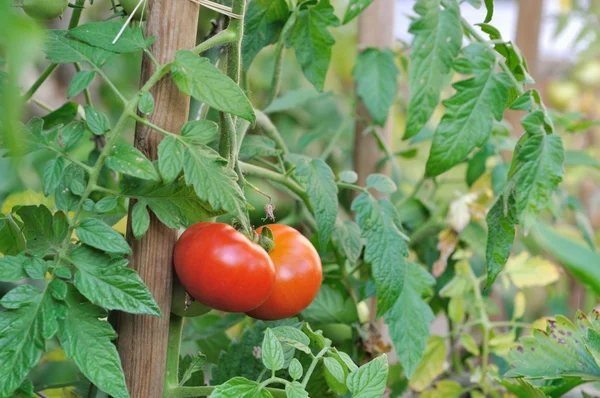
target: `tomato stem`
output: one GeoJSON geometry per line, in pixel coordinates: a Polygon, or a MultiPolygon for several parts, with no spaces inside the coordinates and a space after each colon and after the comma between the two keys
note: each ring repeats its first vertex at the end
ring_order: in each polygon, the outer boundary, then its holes
{"type": "Polygon", "coordinates": [[[179,362],[181,339],[183,327],[183,317],[177,315],[173,313],[170,313],[169,328],[169,333],[167,349],[165,384],[165,390],[168,390],[178,386],[179,382],[179,362]]]}

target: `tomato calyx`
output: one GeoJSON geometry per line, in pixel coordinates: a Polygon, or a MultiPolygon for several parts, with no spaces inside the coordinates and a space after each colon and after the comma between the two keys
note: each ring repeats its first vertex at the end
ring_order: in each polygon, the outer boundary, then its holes
{"type": "Polygon", "coordinates": [[[263,227],[262,231],[261,231],[260,235],[256,234],[257,236],[257,242],[267,253],[271,253],[275,247],[274,239],[272,231],[267,227],[263,227]]]}

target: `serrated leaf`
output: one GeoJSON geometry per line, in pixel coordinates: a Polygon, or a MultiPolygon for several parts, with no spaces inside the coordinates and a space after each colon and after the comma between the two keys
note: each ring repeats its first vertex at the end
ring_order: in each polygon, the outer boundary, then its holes
{"type": "Polygon", "coordinates": [[[145,92],[141,97],[139,102],[138,104],[138,108],[140,112],[146,115],[153,113],[155,105],[155,103],[154,98],[150,92],[145,92]]]}
{"type": "Polygon", "coordinates": [[[117,54],[113,52],[104,50],[67,37],[68,30],[49,30],[45,52],[48,59],[56,63],[65,64],[63,63],[85,62],[100,67],[107,61],[115,57],[117,54]]]}
{"type": "Polygon", "coordinates": [[[186,369],[181,377],[180,376],[179,386],[183,386],[192,376],[195,373],[201,371],[207,359],[205,355],[201,353],[198,353],[192,358],[190,363],[186,369]]]}
{"type": "Polygon", "coordinates": [[[65,300],[67,294],[68,288],[68,284],[60,279],[53,279],[50,283],[48,287],[48,291],[52,297],[58,300],[65,300]]]}
{"type": "Polygon", "coordinates": [[[265,367],[271,370],[275,371],[283,368],[284,364],[284,355],[283,348],[280,341],[270,328],[265,331],[263,341],[261,347],[262,351],[261,352],[262,360],[265,367]]]}
{"type": "Polygon", "coordinates": [[[150,222],[149,214],[147,208],[147,204],[143,201],[138,201],[133,207],[131,214],[132,218],[132,231],[136,239],[141,238],[146,232],[149,226],[150,222]]]}
{"type": "Polygon", "coordinates": [[[216,387],[213,391],[211,395],[212,398],[233,398],[237,397],[244,398],[272,398],[272,396],[267,390],[262,387],[260,387],[258,383],[242,377],[235,377],[216,387]]]}
{"type": "Polygon", "coordinates": [[[435,284],[435,279],[426,271],[415,263],[409,263],[405,284],[401,294],[390,310],[385,316],[385,322],[389,328],[390,336],[406,375],[410,379],[423,358],[426,348],[427,340],[430,334],[429,324],[434,320],[434,314],[430,307],[421,297],[429,288],[435,284]],[[405,326],[410,324],[410,328],[405,326]]]}
{"type": "Polygon", "coordinates": [[[150,43],[144,39],[142,29],[138,27],[127,26],[122,32],[123,24],[119,22],[104,21],[102,22],[93,22],[78,26],[68,31],[68,36],[76,39],[98,48],[117,53],[124,53],[137,51],[148,47],[150,43]],[[113,43],[114,40],[121,31],[121,35],[117,41],[113,43]]]}
{"type": "Polygon", "coordinates": [[[505,274],[509,277],[514,286],[520,288],[536,286],[546,286],[557,281],[560,277],[560,271],[553,263],[540,256],[532,256],[527,252],[523,252],[510,258],[506,263],[504,270],[505,274]]]}
{"type": "Polygon", "coordinates": [[[28,276],[34,279],[42,280],[45,279],[47,270],[49,265],[41,258],[36,257],[32,257],[25,260],[24,265],[24,269],[28,276]]]}
{"type": "Polygon", "coordinates": [[[285,390],[285,391],[287,398],[309,398],[308,392],[306,392],[306,391],[302,385],[298,382],[295,381],[291,383],[286,385],[285,390]]]}
{"type": "Polygon", "coordinates": [[[181,135],[189,144],[208,144],[214,141],[218,138],[218,127],[216,123],[209,120],[196,120],[185,123],[181,130],[181,135]]]}
{"type": "Polygon", "coordinates": [[[388,373],[388,366],[387,357],[384,353],[383,355],[362,366],[357,370],[349,374],[346,381],[348,388],[352,394],[352,398],[377,398],[382,396],[385,390],[388,373]]]}
{"type": "Polygon", "coordinates": [[[322,0],[316,5],[307,5],[299,11],[297,18],[286,39],[286,46],[294,48],[297,58],[307,79],[319,90],[323,89],[324,84],[331,57],[331,53],[332,47],[335,41],[328,28],[331,27],[339,26],[340,22],[333,12],[334,10],[330,4],[329,0],[322,0]]]}
{"type": "Polygon", "coordinates": [[[313,87],[307,87],[289,91],[276,98],[268,107],[263,110],[264,114],[282,112],[298,108],[308,103],[312,104],[318,101],[331,96],[331,92],[319,92],[313,87]]]}
{"type": "Polygon", "coordinates": [[[42,174],[42,179],[44,194],[45,196],[49,196],[51,192],[55,190],[56,187],[60,181],[64,168],[64,159],[62,156],[52,159],[45,164],[42,174]]]}
{"type": "Polygon", "coordinates": [[[85,173],[83,169],[75,164],[71,163],[65,169],[61,180],[55,190],[55,204],[58,209],[66,212],[73,211],[77,208],[80,199],[76,194],[82,187],[85,188],[85,173]],[[73,188],[75,188],[75,193],[73,189],[73,188]]]}
{"type": "Polygon", "coordinates": [[[183,168],[184,152],[184,147],[175,137],[167,136],[160,143],[158,147],[158,164],[160,173],[165,183],[171,183],[176,179],[183,168]]]}
{"type": "Polygon", "coordinates": [[[343,323],[350,324],[358,321],[358,316],[355,303],[352,298],[338,290],[326,285],[322,285],[316,297],[313,301],[306,309],[302,311],[302,317],[308,322],[325,324],[332,323],[343,323]]]}
{"type": "Polygon", "coordinates": [[[289,12],[288,3],[284,0],[252,0],[248,4],[244,20],[244,39],[242,42],[242,58],[244,70],[248,70],[255,56],[266,46],[273,43],[276,39],[278,33],[288,18],[289,12]]]}
{"type": "Polygon", "coordinates": [[[69,255],[70,260],[77,268],[74,277],[75,286],[91,302],[111,310],[120,310],[137,314],[147,314],[160,316],[160,311],[149,291],[137,273],[126,266],[127,262],[123,259],[111,261],[110,257],[101,252],[84,245],[73,249],[69,255]]]}
{"type": "Polygon", "coordinates": [[[95,248],[112,253],[131,253],[131,249],[122,235],[114,229],[99,219],[91,218],[87,218],[80,222],[76,229],[77,237],[84,243],[95,248]]]}
{"type": "Polygon", "coordinates": [[[288,370],[289,375],[291,376],[293,380],[297,380],[301,378],[303,374],[303,370],[302,366],[298,360],[299,359],[293,358],[290,363],[288,370]]]}
{"type": "Polygon", "coordinates": [[[34,301],[38,300],[41,293],[39,290],[31,285],[26,284],[24,285],[20,285],[11,290],[3,296],[0,300],[0,305],[8,309],[17,309],[34,301]]]}
{"type": "Polygon", "coordinates": [[[79,121],[68,124],[61,132],[61,137],[63,145],[65,151],[70,151],[78,145],[82,138],[85,131],[85,125],[83,121],[79,121]]]}
{"type": "Polygon", "coordinates": [[[308,194],[313,210],[317,224],[319,235],[319,246],[322,251],[326,249],[334,227],[337,216],[338,200],[337,193],[338,193],[334,175],[330,167],[321,159],[317,159],[306,160],[302,159],[296,165],[296,175],[301,182],[306,185],[308,194]]]}
{"type": "Polygon", "coordinates": [[[436,130],[426,168],[426,175],[430,177],[439,175],[461,162],[477,147],[482,147],[487,141],[491,133],[493,119],[501,120],[508,98],[508,90],[512,84],[508,75],[504,72],[496,72],[494,67],[495,63],[495,53],[485,44],[475,42],[462,50],[463,57],[456,61],[454,67],[460,74],[472,74],[473,77],[458,82],[453,85],[457,93],[443,102],[446,108],[445,113],[436,130]]]}
{"type": "Polygon", "coordinates": [[[239,116],[253,123],[255,122],[255,117],[253,107],[246,96],[235,82],[225,75],[217,68],[211,64],[208,58],[198,57],[189,51],[181,50],[176,53],[175,61],[172,67],[172,76],[175,83],[182,92],[220,111],[239,116]]]}
{"type": "Polygon", "coordinates": [[[87,211],[99,213],[103,213],[108,212],[112,210],[117,206],[118,202],[118,198],[114,196],[108,196],[101,199],[95,203],[91,199],[87,199],[83,204],[83,208],[87,211]]]}
{"type": "Polygon", "coordinates": [[[66,300],[68,308],[67,316],[62,322],[58,333],[58,337],[67,357],[73,359],[85,376],[103,391],[116,398],[129,398],[119,357],[115,345],[110,341],[116,338],[116,334],[106,319],[107,313],[103,309],[83,300],[76,292],[74,288],[70,288],[66,300]]]}
{"type": "Polygon", "coordinates": [[[77,95],[89,86],[93,80],[97,72],[93,71],[81,70],[74,76],[70,83],[68,87],[67,94],[67,99],[71,99],[77,95]]]}
{"type": "Polygon", "coordinates": [[[229,168],[226,161],[216,152],[212,149],[205,146],[194,146],[187,149],[184,156],[184,169],[185,179],[188,184],[193,185],[195,191],[200,199],[209,203],[213,209],[230,212],[244,223],[248,223],[248,217],[243,194],[237,182],[237,176],[233,170],[229,168]]]}
{"type": "Polygon", "coordinates": [[[24,206],[17,210],[17,214],[23,222],[22,232],[27,242],[27,247],[34,255],[43,256],[52,248],[56,249],[66,237],[65,220],[63,213],[57,213],[55,218],[48,208],[43,206],[24,206]]]}
{"type": "Polygon", "coordinates": [[[376,124],[383,126],[386,122],[389,110],[394,101],[397,90],[397,78],[399,71],[395,63],[395,54],[389,49],[368,48],[359,54],[353,72],[353,78],[357,85],[357,94],[362,100],[376,124]]]}
{"type": "Polygon", "coordinates": [[[22,255],[18,255],[16,256],[5,256],[0,258],[0,281],[9,282],[17,281],[27,277],[24,269],[24,265],[26,257],[22,255]]]}
{"type": "Polygon", "coordinates": [[[284,353],[284,367],[288,367],[289,363],[294,355],[294,349],[298,349],[310,355],[311,351],[309,347],[310,341],[309,337],[300,330],[291,326],[279,326],[271,329],[275,335],[283,345],[284,353]]]}
{"type": "Polygon", "coordinates": [[[268,137],[256,135],[246,135],[240,148],[239,157],[242,160],[249,160],[257,156],[276,156],[280,155],[282,151],[276,148],[275,142],[268,137]]]}
{"type": "Polygon", "coordinates": [[[349,0],[347,8],[344,15],[343,24],[346,24],[362,13],[374,0],[349,0]]]}
{"type": "Polygon", "coordinates": [[[486,253],[486,267],[487,271],[486,288],[491,286],[506,263],[510,255],[515,236],[515,224],[517,223],[516,212],[516,205],[514,195],[510,195],[506,202],[503,197],[499,198],[490,210],[486,218],[488,229],[488,233],[486,253]]]}
{"type": "Polygon", "coordinates": [[[414,36],[410,55],[411,63],[409,69],[409,86],[411,95],[408,107],[408,117],[404,139],[416,136],[425,126],[437,106],[446,75],[450,72],[452,65],[460,50],[462,42],[462,30],[460,24],[460,14],[459,9],[455,1],[451,1],[448,8],[440,9],[440,0],[418,0],[413,8],[420,17],[411,24],[409,30],[414,36]]]}
{"type": "Polygon", "coordinates": [[[88,127],[93,134],[100,136],[105,134],[110,128],[108,120],[106,116],[101,112],[96,109],[86,105],[84,108],[85,110],[85,116],[88,127]]]}
{"type": "Polygon", "coordinates": [[[394,192],[398,189],[396,185],[391,178],[387,176],[382,174],[374,173],[367,176],[366,183],[368,188],[372,188],[380,192],[389,194],[394,192]]]}
{"type": "Polygon", "coordinates": [[[158,180],[159,176],[152,162],[145,157],[138,149],[128,144],[122,143],[116,143],[111,149],[110,154],[105,163],[107,167],[118,172],[133,176],[139,178],[150,180],[158,180]]]}
{"type": "Polygon", "coordinates": [[[344,255],[351,264],[355,264],[360,256],[363,246],[360,227],[354,221],[345,221],[342,223],[337,223],[334,229],[332,237],[338,248],[344,255]]]}
{"type": "Polygon", "coordinates": [[[365,261],[372,265],[373,276],[377,289],[377,298],[378,302],[377,315],[382,316],[391,308],[400,296],[405,280],[408,264],[406,260],[408,253],[405,235],[402,231],[397,210],[387,199],[376,200],[371,195],[363,193],[352,202],[352,210],[356,212],[356,219],[362,230],[362,235],[366,240],[365,261]]]}
{"type": "Polygon", "coordinates": [[[422,360],[415,370],[409,382],[410,387],[418,392],[421,392],[427,388],[444,370],[444,363],[446,358],[447,352],[446,342],[444,338],[440,336],[431,336],[427,342],[427,347],[422,360]]]}

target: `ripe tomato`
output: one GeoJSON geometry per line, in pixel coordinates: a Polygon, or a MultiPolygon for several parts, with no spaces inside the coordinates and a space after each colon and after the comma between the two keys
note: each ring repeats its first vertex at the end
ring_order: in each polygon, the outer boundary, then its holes
{"type": "Polygon", "coordinates": [[[68,0],[23,0],[22,3],[23,9],[26,14],[35,19],[42,20],[48,20],[56,18],[62,15],[68,6],[68,0]]]}
{"type": "MultiPolygon", "coordinates": [[[[322,266],[318,253],[309,240],[292,227],[276,224],[266,226],[272,231],[275,247],[269,254],[276,269],[276,280],[271,295],[260,307],[246,313],[251,317],[264,320],[273,320],[286,318],[296,315],[306,308],[316,297],[322,282],[322,266]]],[[[260,235],[262,227],[257,230],[260,235]]]]}
{"type": "Polygon", "coordinates": [[[229,225],[221,223],[201,222],[188,228],[180,237],[175,247],[174,262],[176,272],[183,287],[199,302],[214,309],[231,312],[246,312],[254,309],[267,300],[273,288],[275,279],[275,271],[273,263],[265,250],[229,225]]]}

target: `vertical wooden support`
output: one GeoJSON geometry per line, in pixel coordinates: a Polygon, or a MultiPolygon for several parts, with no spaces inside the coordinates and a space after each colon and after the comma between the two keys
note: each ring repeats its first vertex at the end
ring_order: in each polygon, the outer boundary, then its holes
{"type": "MultiPolygon", "coordinates": [[[[171,300],[172,280],[172,253],[177,236],[177,232],[166,227],[151,214],[150,225],[146,235],[138,240],[134,240],[129,221],[127,236],[133,250],[130,264],[140,275],[149,288],[162,313],[162,318],[143,315],[120,314],[118,328],[119,338],[117,344],[123,367],[128,388],[132,398],[161,398],[163,393],[171,300]]],[[[147,36],[155,36],[156,40],[150,50],[159,63],[163,64],[173,61],[177,49],[192,49],[196,44],[196,35],[199,10],[197,5],[190,1],[182,0],[149,0],[146,32],[147,36]]],[[[155,112],[148,117],[155,124],[169,131],[177,132],[188,119],[190,99],[179,91],[168,75],[155,86],[151,92],[155,100],[155,112]]],[[[157,159],[157,148],[162,136],[158,133],[138,123],[136,127],[135,146],[139,149],[151,160],[157,159]]],[[[145,82],[155,70],[155,66],[145,54],[142,65],[141,83],[145,82]]]]}
{"type": "MultiPolygon", "coordinates": [[[[395,40],[394,30],[395,10],[395,0],[376,0],[359,16],[358,27],[358,50],[361,51],[368,47],[383,48],[392,48],[395,40]]],[[[368,125],[364,120],[370,120],[370,115],[361,101],[357,108],[357,122],[355,127],[354,150],[354,169],[358,175],[358,184],[364,185],[367,176],[377,171],[377,164],[382,157],[382,153],[375,137],[371,134],[364,135],[363,132],[368,125]]],[[[389,145],[391,140],[391,118],[388,118],[386,125],[379,130],[383,140],[389,145]]],[[[389,161],[381,172],[389,175],[389,161]]]]}

